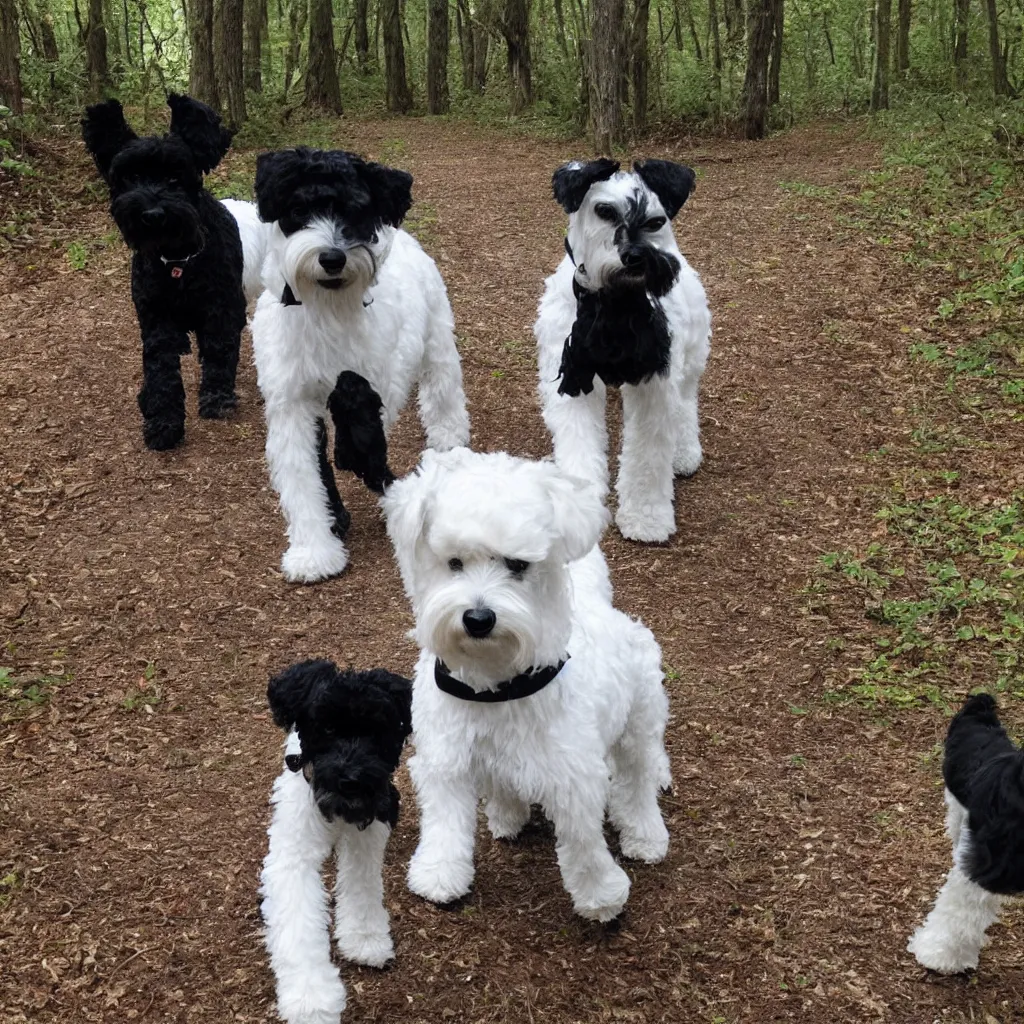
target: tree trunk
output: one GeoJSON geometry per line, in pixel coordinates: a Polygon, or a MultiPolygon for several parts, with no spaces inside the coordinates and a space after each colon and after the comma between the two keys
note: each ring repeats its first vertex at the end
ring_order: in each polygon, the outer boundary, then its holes
{"type": "Polygon", "coordinates": [[[245,8],[245,49],[244,56],[245,78],[245,88],[254,92],[262,92],[262,41],[268,26],[268,0],[244,0],[245,8]]]}
{"type": "Polygon", "coordinates": [[[243,69],[244,0],[223,0],[223,46],[224,96],[227,106],[227,118],[230,126],[237,129],[246,121],[246,113],[243,69]]]}
{"type": "Polygon", "coordinates": [[[625,58],[623,40],[624,0],[591,0],[590,61],[590,110],[594,151],[611,156],[614,144],[621,139],[622,120],[620,84],[625,58]]]}
{"type": "Polygon", "coordinates": [[[311,108],[326,110],[335,114],[341,114],[342,110],[333,33],[332,0],[311,0],[309,14],[309,37],[305,86],[304,105],[311,108]]]}
{"type": "Polygon", "coordinates": [[[41,41],[44,58],[49,62],[56,63],[59,59],[59,51],[53,25],[53,17],[47,12],[41,17],[40,24],[41,41]]]}
{"type": "Polygon", "coordinates": [[[382,26],[385,57],[385,81],[387,110],[398,113],[406,113],[412,108],[412,97],[406,75],[401,9],[399,0],[380,0],[380,17],[383,22],[382,26]]]}
{"type": "Polygon", "coordinates": [[[731,46],[742,42],[744,33],[744,19],[743,0],[724,0],[725,15],[727,28],[727,44],[731,46]]]}
{"type": "Polygon", "coordinates": [[[640,133],[647,125],[649,63],[648,44],[649,18],[649,0],[635,0],[631,37],[631,57],[633,96],[633,119],[634,129],[640,133]]]}
{"type": "Polygon", "coordinates": [[[123,67],[120,35],[116,28],[116,21],[112,7],[112,0],[104,0],[104,26],[110,26],[110,30],[107,34],[108,53],[110,58],[110,62],[114,68],[117,75],[123,67]]]}
{"type": "Polygon", "coordinates": [[[16,114],[23,114],[22,85],[20,75],[20,38],[17,7],[14,0],[0,0],[0,102],[16,114]]]}
{"type": "Polygon", "coordinates": [[[772,0],[772,39],[768,77],[768,105],[777,105],[780,101],[780,74],[783,51],[784,21],[784,0],[772,0]]]}
{"type": "Polygon", "coordinates": [[[189,92],[191,96],[207,104],[216,110],[220,108],[220,103],[214,68],[213,43],[213,0],[189,0],[189,12],[188,25],[191,54],[189,73],[189,92]]]}
{"type": "Polygon", "coordinates": [[[459,42],[462,71],[462,82],[463,88],[467,93],[473,90],[474,40],[472,24],[467,0],[457,0],[456,13],[456,25],[459,42]]]}
{"type": "Polygon", "coordinates": [[[712,47],[713,66],[716,73],[716,86],[720,89],[721,85],[720,78],[723,68],[719,20],[716,0],[708,0],[708,21],[710,30],[712,47]]]}
{"type": "Polygon", "coordinates": [[[957,86],[961,88],[965,85],[966,67],[966,60],[968,53],[968,27],[970,7],[970,0],[954,0],[954,37],[953,60],[957,86]]]}
{"type": "Polygon", "coordinates": [[[473,38],[473,88],[476,93],[481,94],[486,90],[487,65],[490,37],[490,27],[493,17],[492,0],[478,0],[475,6],[475,15],[472,26],[473,38]]]}
{"type": "MultiPolygon", "coordinates": [[[[687,21],[692,43],[693,43],[696,59],[701,62],[704,59],[700,42],[696,27],[691,0],[685,0],[685,5],[687,21]]],[[[680,39],[679,44],[679,49],[682,50],[682,44],[680,39]]]]}
{"type": "Polygon", "coordinates": [[[748,52],[743,94],[744,135],[748,139],[759,139],[765,135],[767,128],[768,94],[768,65],[773,35],[774,13],[773,9],[775,0],[750,0],[747,31],[748,52]]]}
{"type": "Polygon", "coordinates": [[[507,70],[509,78],[511,101],[511,112],[516,115],[532,103],[531,58],[529,36],[529,7],[528,0],[506,0],[500,27],[506,43],[507,53],[507,70]]]}
{"type": "Polygon", "coordinates": [[[226,99],[227,91],[224,40],[224,0],[213,0],[214,5],[213,24],[213,47],[215,80],[217,84],[218,98],[222,102],[226,99]]]}
{"type": "Polygon", "coordinates": [[[563,7],[562,0],[553,0],[553,4],[556,18],[556,37],[560,48],[566,60],[571,60],[570,56],[566,33],[563,7]]]}
{"type": "Polygon", "coordinates": [[[1009,96],[1014,95],[1007,77],[1005,55],[1000,45],[997,7],[996,0],[987,0],[987,5],[990,55],[992,64],[994,92],[996,96],[1009,96]]]}
{"type": "Polygon", "coordinates": [[[870,106],[872,112],[889,108],[889,80],[891,21],[891,0],[875,0],[875,48],[872,72],[872,90],[870,106]]]}
{"type": "Polygon", "coordinates": [[[86,32],[86,64],[89,98],[94,101],[101,99],[110,86],[107,53],[107,41],[104,17],[103,0],[89,0],[89,11],[86,32]]]}
{"type": "Polygon", "coordinates": [[[896,44],[896,67],[899,72],[905,72],[909,70],[909,34],[911,22],[911,6],[912,0],[899,0],[898,7],[898,30],[896,44]]]}
{"type": "Polygon", "coordinates": [[[448,0],[428,0],[427,13],[426,105],[429,114],[444,114],[448,112],[450,105],[448,82],[449,36],[449,9],[448,0]]]}
{"type": "Polygon", "coordinates": [[[368,70],[369,58],[368,9],[368,0],[354,0],[353,10],[354,28],[354,41],[358,67],[364,73],[368,70]]]}

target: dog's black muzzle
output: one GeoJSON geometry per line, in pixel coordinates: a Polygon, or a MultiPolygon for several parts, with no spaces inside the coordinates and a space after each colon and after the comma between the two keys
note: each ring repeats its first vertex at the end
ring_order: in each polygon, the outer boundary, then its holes
{"type": "Polygon", "coordinates": [[[622,269],[614,275],[611,283],[616,287],[641,287],[656,298],[661,298],[669,292],[677,280],[681,267],[679,260],[673,255],[650,245],[636,244],[623,245],[619,250],[622,269]]]}
{"type": "Polygon", "coordinates": [[[306,761],[299,756],[295,767],[285,759],[292,771],[301,769],[312,788],[317,807],[327,821],[339,819],[366,829],[374,820],[388,820],[390,804],[390,767],[370,752],[346,744],[347,750],[333,751],[306,761]]]}
{"type": "Polygon", "coordinates": [[[134,250],[159,253],[168,256],[192,253],[203,245],[203,237],[200,216],[195,206],[179,195],[168,195],[154,189],[140,188],[118,195],[111,203],[111,214],[127,245],[134,250]]]}

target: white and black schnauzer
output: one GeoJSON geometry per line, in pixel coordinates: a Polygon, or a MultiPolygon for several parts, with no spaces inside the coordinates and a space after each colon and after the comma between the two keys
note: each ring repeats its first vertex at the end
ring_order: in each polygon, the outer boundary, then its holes
{"type": "Polygon", "coordinates": [[[674,531],[673,476],[694,474],[702,461],[697,400],[699,383],[709,354],[711,319],[701,281],[679,250],[670,224],[694,187],[694,171],[679,164],[655,159],[634,163],[632,173],[621,171],[617,161],[601,159],[589,163],[571,162],[557,169],[553,177],[554,196],[569,216],[565,258],[546,284],[534,330],[538,344],[540,390],[544,419],[552,435],[556,462],[608,489],[606,386],[620,386],[623,404],[623,442],[617,485],[617,524],[623,536],[639,541],[665,541],[674,531]]]}
{"type": "Polygon", "coordinates": [[[383,500],[389,531],[415,617],[420,654],[413,689],[414,756],[408,761],[421,815],[419,843],[408,869],[411,890],[442,905],[466,894],[471,888],[478,800],[485,799],[489,827],[494,838],[514,838],[528,821],[531,804],[538,803],[555,825],[558,867],[577,914],[597,922],[614,919],[626,904],[631,882],[608,849],[603,830],[606,813],[619,834],[621,853],[652,864],[665,857],[670,840],[657,803],[659,790],[671,784],[663,740],[668,711],[659,646],[648,629],[614,608],[608,569],[597,543],[608,518],[600,488],[572,478],[553,462],[531,462],[502,453],[480,454],[461,448],[445,453],[425,452],[418,471],[390,485],[383,500]]]}
{"type": "Polygon", "coordinates": [[[411,683],[407,679],[382,670],[340,671],[330,661],[322,660],[295,664],[271,680],[267,695],[276,724],[288,731],[283,770],[273,785],[269,848],[261,874],[262,913],[266,927],[265,939],[276,981],[278,1014],[289,1024],[337,1024],[346,1002],[346,989],[331,959],[329,899],[320,873],[333,849],[336,859],[334,935],[340,953],[351,962],[382,968],[394,955],[388,914],[383,902],[382,867],[386,844],[399,814],[399,793],[391,781],[410,728],[411,683]]]}
{"type": "Polygon", "coordinates": [[[972,695],[949,725],[943,765],[946,807],[946,828],[953,847],[953,864],[926,920],[912,936],[907,947],[922,966],[941,973],[959,973],[976,968],[988,927],[997,920],[1005,897],[1024,894],[1024,752],[1012,742],[999,720],[996,702],[989,694],[972,695]]]}
{"type": "Polygon", "coordinates": [[[289,545],[281,561],[287,580],[311,582],[341,573],[349,558],[342,540],[347,519],[327,462],[325,418],[328,407],[338,425],[350,416],[356,423],[336,451],[338,466],[358,471],[367,458],[374,464],[362,477],[376,490],[387,480],[386,451],[379,448],[416,384],[421,418],[430,448],[446,449],[469,442],[469,424],[449,300],[438,269],[412,236],[399,228],[411,204],[411,175],[344,152],[297,148],[263,155],[258,161],[255,188],[260,218],[272,224],[263,269],[264,287],[252,324],[255,358],[267,424],[266,452],[272,481],[285,515],[289,545]]]}
{"type": "Polygon", "coordinates": [[[203,175],[216,167],[229,147],[231,135],[211,108],[186,96],[171,94],[167,101],[172,113],[169,131],[165,135],[139,138],[126,123],[120,102],[112,100],[88,107],[82,123],[84,141],[111,193],[111,213],[127,245],[133,250],[131,288],[142,336],[144,382],[138,396],[146,445],[153,450],[171,449],[183,439],[185,427],[185,396],[179,358],[190,351],[189,332],[195,333],[202,370],[198,413],[205,418],[224,418],[236,407],[235,383],[241,333],[246,321],[246,301],[242,290],[243,256],[238,227],[230,212],[203,188],[203,175]]]}

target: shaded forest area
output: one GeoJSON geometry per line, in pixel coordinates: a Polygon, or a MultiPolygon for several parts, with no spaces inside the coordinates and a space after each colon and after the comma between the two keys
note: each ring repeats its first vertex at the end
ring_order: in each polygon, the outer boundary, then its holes
{"type": "Polygon", "coordinates": [[[953,94],[974,100],[1016,97],[1024,79],[1024,0],[710,0],[0,0],[0,99],[10,115],[75,112],[85,101],[111,94],[146,107],[161,107],[164,91],[186,90],[222,110],[234,128],[272,112],[301,106],[335,114],[345,110],[468,114],[492,120],[527,115],[591,137],[595,149],[605,151],[643,133],[652,122],[684,122],[758,138],[773,128],[828,111],[880,110],[919,94],[953,94]]]}

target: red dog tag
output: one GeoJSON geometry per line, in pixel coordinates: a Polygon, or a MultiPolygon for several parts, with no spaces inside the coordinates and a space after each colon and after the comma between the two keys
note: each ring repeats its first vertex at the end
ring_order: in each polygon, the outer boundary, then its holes
{"type": "Polygon", "coordinates": [[[172,278],[176,279],[181,278],[183,271],[182,267],[173,267],[171,270],[171,274],[172,278]]]}

